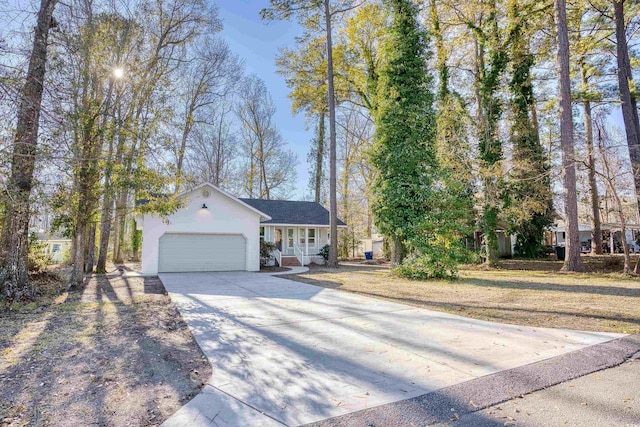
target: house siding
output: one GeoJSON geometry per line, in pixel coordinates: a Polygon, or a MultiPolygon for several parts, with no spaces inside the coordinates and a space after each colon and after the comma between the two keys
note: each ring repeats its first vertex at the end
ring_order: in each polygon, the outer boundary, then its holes
{"type": "Polygon", "coordinates": [[[260,266],[259,253],[259,239],[260,215],[223,194],[212,188],[207,188],[211,191],[209,197],[203,198],[202,193],[202,187],[184,196],[184,207],[166,219],[150,214],[143,216],[142,272],[146,274],[158,274],[158,264],[159,240],[162,235],[169,233],[231,234],[238,234],[244,236],[246,240],[246,271],[259,271],[260,266]],[[202,208],[203,203],[207,205],[207,209],[202,208]]]}

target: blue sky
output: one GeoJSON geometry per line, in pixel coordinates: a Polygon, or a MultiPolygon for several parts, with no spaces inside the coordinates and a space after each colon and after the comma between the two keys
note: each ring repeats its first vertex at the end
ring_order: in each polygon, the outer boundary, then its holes
{"type": "Polygon", "coordinates": [[[244,60],[247,73],[254,73],[263,79],[277,107],[276,121],[285,140],[298,157],[296,190],[293,199],[300,199],[307,192],[308,168],[306,160],[309,143],[312,137],[312,131],[306,131],[304,115],[293,116],[291,112],[291,104],[288,98],[289,91],[282,76],[276,73],[275,60],[279,48],[293,46],[296,36],[301,35],[301,29],[295,22],[285,21],[266,22],[261,20],[259,14],[261,9],[269,6],[269,0],[216,0],[223,26],[222,35],[234,53],[244,60]]]}

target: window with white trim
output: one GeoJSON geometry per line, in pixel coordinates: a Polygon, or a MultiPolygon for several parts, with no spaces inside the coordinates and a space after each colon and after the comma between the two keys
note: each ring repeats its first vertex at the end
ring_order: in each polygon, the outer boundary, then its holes
{"type": "Polygon", "coordinates": [[[305,234],[306,234],[304,229],[299,229],[298,234],[299,240],[299,244],[302,245],[306,244],[306,239],[305,234]]]}
{"type": "Polygon", "coordinates": [[[315,244],[315,229],[308,229],[308,240],[309,244],[315,244]]]}
{"type": "Polygon", "coordinates": [[[264,241],[265,239],[265,227],[260,227],[260,241],[264,241]]]}

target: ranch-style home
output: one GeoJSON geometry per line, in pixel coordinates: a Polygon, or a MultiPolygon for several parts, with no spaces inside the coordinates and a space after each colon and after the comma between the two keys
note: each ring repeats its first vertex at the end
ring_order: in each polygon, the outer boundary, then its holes
{"type": "MultiPolygon", "coordinates": [[[[260,240],[275,243],[276,249],[273,254],[279,265],[306,265],[313,262],[322,264],[323,260],[319,253],[320,249],[329,242],[329,212],[317,202],[269,200],[238,198],[209,183],[204,183],[179,195],[183,200],[183,207],[165,219],[155,214],[138,215],[136,219],[137,227],[142,230],[142,274],[154,274],[164,272],[245,271],[260,271],[260,240]]],[[[346,227],[344,223],[339,220],[338,227],[346,227]]]]}

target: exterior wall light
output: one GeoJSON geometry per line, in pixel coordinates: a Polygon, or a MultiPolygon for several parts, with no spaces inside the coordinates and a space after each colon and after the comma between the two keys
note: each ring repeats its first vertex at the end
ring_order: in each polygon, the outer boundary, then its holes
{"type": "Polygon", "coordinates": [[[208,208],[204,202],[202,205],[202,209],[208,209],[208,208]]]}

